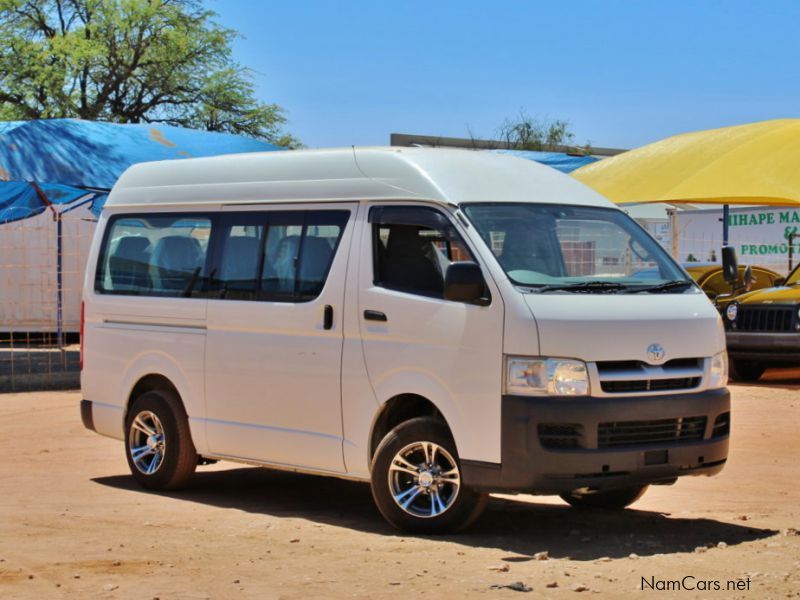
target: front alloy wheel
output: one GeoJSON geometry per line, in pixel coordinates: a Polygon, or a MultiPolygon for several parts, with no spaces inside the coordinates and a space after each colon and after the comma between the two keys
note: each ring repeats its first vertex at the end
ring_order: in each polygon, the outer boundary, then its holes
{"type": "Polygon", "coordinates": [[[389,471],[389,485],[393,499],[398,506],[409,515],[420,518],[431,518],[442,514],[452,507],[458,496],[460,488],[460,476],[456,461],[446,449],[433,442],[424,441],[411,443],[400,450],[393,459],[389,471]]]}
{"type": "Polygon", "coordinates": [[[373,497],[380,512],[389,523],[399,529],[417,533],[445,533],[464,529],[478,518],[486,505],[487,495],[479,493],[463,484],[458,457],[450,431],[442,421],[433,417],[417,417],[401,423],[387,434],[376,449],[371,468],[371,482],[373,497]]]}

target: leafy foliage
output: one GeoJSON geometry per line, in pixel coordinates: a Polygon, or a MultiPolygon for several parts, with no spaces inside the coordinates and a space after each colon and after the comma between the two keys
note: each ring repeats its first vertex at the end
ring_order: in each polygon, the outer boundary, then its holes
{"type": "Polygon", "coordinates": [[[300,142],[280,131],[286,120],[279,105],[260,103],[255,97],[251,73],[232,59],[231,44],[237,33],[214,22],[215,13],[204,8],[200,0],[0,0],[0,119],[73,118],[129,123],[156,122],[246,135],[294,147],[300,142]]]}
{"type": "Polygon", "coordinates": [[[549,151],[554,150],[559,146],[572,146],[575,137],[569,128],[569,123],[564,120],[554,120],[534,118],[529,116],[523,109],[515,119],[506,119],[498,129],[497,135],[499,139],[508,144],[508,147],[521,150],[549,151]]]}

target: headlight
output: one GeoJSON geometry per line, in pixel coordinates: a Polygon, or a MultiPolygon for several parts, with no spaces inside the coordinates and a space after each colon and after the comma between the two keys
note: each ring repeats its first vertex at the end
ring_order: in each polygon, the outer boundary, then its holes
{"type": "Polygon", "coordinates": [[[585,364],[581,361],[569,359],[556,359],[507,357],[507,368],[506,391],[510,394],[522,394],[529,395],[544,394],[581,396],[589,394],[588,372],[585,364]]]}
{"type": "Polygon", "coordinates": [[[738,303],[734,302],[729,304],[726,310],[726,316],[729,321],[735,321],[738,313],[738,303]]]}
{"type": "Polygon", "coordinates": [[[727,352],[724,351],[712,357],[709,376],[709,389],[715,389],[724,387],[728,381],[728,359],[727,352]]]}

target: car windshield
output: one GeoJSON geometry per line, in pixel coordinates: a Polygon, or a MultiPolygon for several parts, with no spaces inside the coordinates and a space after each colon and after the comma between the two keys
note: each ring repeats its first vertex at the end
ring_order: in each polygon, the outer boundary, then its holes
{"type": "Polygon", "coordinates": [[[478,203],[461,205],[464,211],[513,283],[541,292],[554,291],[605,293],[665,292],[678,293],[696,289],[691,279],[668,255],[663,248],[624,212],[611,208],[518,203],[478,203]]]}
{"type": "Polygon", "coordinates": [[[800,281],[800,263],[790,273],[787,277],[784,285],[797,285],[800,281]]]}

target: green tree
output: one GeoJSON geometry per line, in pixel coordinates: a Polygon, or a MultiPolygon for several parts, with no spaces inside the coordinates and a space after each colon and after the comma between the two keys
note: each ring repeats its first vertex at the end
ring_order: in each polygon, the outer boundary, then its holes
{"type": "Polygon", "coordinates": [[[564,120],[555,120],[532,118],[523,109],[516,118],[505,120],[498,129],[497,136],[511,148],[523,150],[550,151],[559,146],[573,146],[574,136],[569,127],[569,122],[564,120]]]}
{"type": "Polygon", "coordinates": [[[232,59],[231,44],[237,33],[216,24],[214,12],[204,8],[200,0],[0,0],[0,119],[77,118],[127,123],[161,123],[241,134],[293,147],[300,143],[281,129],[287,120],[280,105],[260,103],[255,97],[251,72],[232,59]]]}

